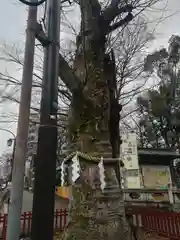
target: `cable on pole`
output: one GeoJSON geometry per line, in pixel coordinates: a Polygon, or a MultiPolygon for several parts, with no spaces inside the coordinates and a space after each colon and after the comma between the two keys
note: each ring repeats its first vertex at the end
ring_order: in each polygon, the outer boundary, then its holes
{"type": "Polygon", "coordinates": [[[32,2],[28,0],[19,0],[20,2],[29,6],[38,6],[44,3],[46,0],[41,0],[36,2],[32,2]]]}
{"type": "MultiPolygon", "coordinates": [[[[44,3],[45,2],[47,1],[45,0],[41,0],[37,2],[32,2],[29,0],[19,0],[20,2],[29,6],[38,6],[44,3]]],[[[67,2],[71,5],[72,2],[69,0],[62,0],[61,3],[63,3],[67,2]]]]}

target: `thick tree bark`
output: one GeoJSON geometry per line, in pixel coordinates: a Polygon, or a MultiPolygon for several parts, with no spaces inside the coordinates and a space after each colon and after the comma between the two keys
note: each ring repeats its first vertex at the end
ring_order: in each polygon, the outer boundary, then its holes
{"type": "MultiPolygon", "coordinates": [[[[77,77],[80,79],[82,88],[82,94],[85,100],[80,103],[76,92],[73,93],[73,99],[71,105],[70,129],[74,140],[77,141],[79,150],[88,153],[97,154],[96,143],[97,141],[104,140],[105,135],[107,135],[108,131],[109,92],[105,75],[104,68],[105,51],[106,37],[104,33],[100,31],[101,27],[100,15],[101,9],[97,1],[81,0],[80,5],[82,18],[80,34],[77,38],[77,49],[74,64],[74,69],[77,77]],[[103,139],[101,139],[102,134],[103,132],[103,139]]],[[[108,140],[108,136],[106,136],[106,140],[108,140]]]]}
{"type": "MultiPolygon", "coordinates": [[[[118,103],[115,96],[116,86],[114,74],[115,69],[113,65],[113,61],[110,55],[106,53],[106,35],[110,32],[110,28],[116,29],[116,24],[109,26],[115,17],[124,12],[132,12],[132,6],[130,5],[120,8],[117,7],[118,2],[113,1],[104,12],[101,11],[101,7],[97,0],[89,1],[91,0],[80,0],[79,2],[81,10],[81,29],[76,41],[77,47],[74,65],[75,74],[78,78],[80,82],[79,85],[82,92],[82,98],[79,97],[81,91],[74,91],[71,106],[71,116],[69,120],[72,139],[79,143],[78,150],[95,155],[97,155],[99,151],[104,152],[105,147],[107,153],[107,145],[101,146],[101,150],[96,148],[102,140],[110,142],[116,149],[112,156],[117,156],[118,152],[117,142],[116,144],[114,140],[120,138],[116,135],[112,140],[112,133],[109,137],[109,130],[114,133],[117,132],[119,125],[119,115],[111,114],[118,109],[118,103]],[[115,127],[112,128],[113,123],[115,127]],[[110,117],[115,118],[112,120],[110,117]]],[[[118,22],[119,27],[132,19],[132,15],[131,18],[124,17],[124,22],[118,22]]]]}
{"type": "MultiPolygon", "coordinates": [[[[90,240],[94,239],[101,240],[110,240],[114,239],[129,240],[130,235],[129,232],[129,227],[125,219],[124,206],[123,202],[121,198],[121,194],[120,190],[118,186],[118,182],[112,165],[106,166],[105,179],[106,177],[106,187],[103,193],[100,187],[99,170],[97,166],[97,162],[88,160],[83,156],[78,159],[82,170],[80,176],[80,177],[72,187],[72,200],[70,205],[69,212],[70,220],[68,226],[64,231],[61,236],[60,240],[69,240],[73,239],[84,240],[90,240]]],[[[71,165],[70,160],[67,164],[71,165]]]]}
{"type": "Polygon", "coordinates": [[[80,89],[80,84],[81,84],[80,80],[76,75],[73,70],[66,61],[60,53],[59,55],[59,75],[61,79],[70,91],[72,92],[76,91],[80,89]]]}
{"type": "MultiPolygon", "coordinates": [[[[106,53],[106,37],[109,32],[119,26],[132,19],[132,16],[124,19],[123,22],[118,22],[118,26],[111,24],[115,17],[122,12],[129,12],[133,8],[119,9],[114,13],[115,6],[115,1],[113,0],[110,6],[102,13],[101,6],[97,0],[79,0],[81,12],[81,28],[76,43],[77,47],[74,65],[73,72],[64,60],[60,58],[60,62],[61,68],[59,73],[62,79],[72,92],[72,99],[69,114],[69,141],[74,143],[75,151],[80,151],[94,157],[118,157],[119,151],[119,112],[120,108],[116,94],[115,61],[110,53],[106,53]],[[69,79],[67,80],[65,71],[68,73],[69,79]]],[[[71,211],[72,222],[75,222],[75,226],[68,228],[64,238],[66,240],[71,239],[72,235],[77,239],[81,239],[81,234],[86,240],[91,239],[99,232],[98,228],[103,226],[101,224],[91,229],[89,224],[90,218],[90,214],[92,206],[89,205],[85,190],[81,185],[78,190],[83,196],[84,201],[77,202],[78,195],[73,195],[73,207],[71,211]],[[80,208],[85,208],[90,209],[85,219],[87,224],[88,229],[90,237],[84,232],[84,228],[83,221],[77,219],[77,213],[83,217],[84,211],[77,210],[80,208]]],[[[99,233],[97,239],[105,239],[109,240],[115,234],[122,232],[122,240],[130,239],[127,233],[123,234],[125,227],[124,205],[120,206],[122,211],[121,217],[117,217],[113,227],[106,222],[103,232],[107,227],[106,236],[102,237],[103,233],[99,233]]],[[[109,179],[115,181],[118,175],[116,171],[116,177],[112,176],[112,167],[110,169],[106,168],[106,173],[109,179]]],[[[123,202],[121,193],[117,193],[115,205],[123,202]]],[[[114,194],[120,190],[117,186],[109,186],[115,190],[114,194]]],[[[112,201],[110,194],[108,201],[112,201]]],[[[95,209],[98,205],[94,203],[95,209]]],[[[75,193],[78,187],[74,189],[75,193]]],[[[117,166],[113,167],[117,170],[117,166]]]]}

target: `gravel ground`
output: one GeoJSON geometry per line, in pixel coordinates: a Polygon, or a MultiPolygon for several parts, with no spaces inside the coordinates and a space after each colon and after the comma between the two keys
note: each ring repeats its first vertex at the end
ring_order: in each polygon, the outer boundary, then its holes
{"type": "Polygon", "coordinates": [[[159,236],[155,233],[144,231],[143,235],[145,235],[142,237],[145,237],[141,239],[143,240],[169,240],[169,238],[164,238],[166,237],[159,236]]]}

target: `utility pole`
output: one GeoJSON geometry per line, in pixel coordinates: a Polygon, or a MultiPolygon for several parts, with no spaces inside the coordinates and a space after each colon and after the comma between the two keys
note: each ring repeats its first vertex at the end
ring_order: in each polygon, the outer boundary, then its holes
{"type": "MultiPolygon", "coordinates": [[[[17,130],[16,143],[14,157],[13,165],[12,184],[12,188],[10,198],[10,203],[8,216],[7,235],[7,240],[17,240],[19,239],[21,223],[20,221],[22,204],[24,183],[25,162],[26,156],[27,146],[27,142],[29,123],[30,108],[31,98],[32,82],[33,68],[34,59],[35,39],[35,34],[33,30],[36,23],[37,15],[37,7],[33,6],[29,7],[27,24],[25,48],[24,63],[22,80],[21,95],[20,103],[19,108],[19,113],[17,130]]],[[[31,0],[34,4],[37,0],[31,0]]]]}
{"type": "Polygon", "coordinates": [[[47,46],[44,49],[44,64],[42,88],[41,109],[40,124],[38,136],[38,140],[37,157],[35,163],[35,172],[34,195],[33,201],[32,224],[32,240],[53,240],[54,207],[55,197],[56,166],[57,153],[56,155],[57,147],[57,119],[58,97],[58,80],[59,46],[60,22],[60,12],[61,4],[60,0],[47,0],[46,32],[47,38],[49,42],[47,46]]]}

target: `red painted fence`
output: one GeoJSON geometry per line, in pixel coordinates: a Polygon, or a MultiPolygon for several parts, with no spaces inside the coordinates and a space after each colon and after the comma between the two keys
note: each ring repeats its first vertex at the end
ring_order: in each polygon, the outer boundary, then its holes
{"type": "Polygon", "coordinates": [[[141,208],[134,208],[126,210],[127,214],[133,216],[133,222],[135,226],[143,228],[145,230],[154,232],[160,236],[163,236],[169,239],[174,240],[179,240],[180,238],[180,213],[171,212],[163,211],[153,208],[147,208],[143,207],[141,208]]]}
{"type": "MultiPolygon", "coordinates": [[[[67,223],[68,212],[67,209],[59,209],[61,210],[56,210],[54,214],[54,229],[55,231],[59,230],[63,230],[67,223]]],[[[32,216],[32,212],[24,212],[21,216],[21,233],[24,234],[30,234],[31,230],[31,224],[32,216]]],[[[6,238],[7,219],[7,214],[0,214],[0,239],[1,239],[5,240],[6,238]]]]}
{"type": "MultiPolygon", "coordinates": [[[[132,216],[134,225],[145,230],[154,232],[161,236],[167,237],[168,239],[175,240],[179,240],[180,238],[180,213],[170,212],[161,211],[160,209],[143,207],[142,208],[138,207],[134,208],[130,208],[126,209],[126,214],[130,216],[132,216]]],[[[68,212],[67,209],[59,209],[61,210],[56,210],[54,214],[54,229],[55,231],[59,230],[63,230],[67,223],[68,216],[68,212]]],[[[31,231],[31,227],[32,213],[30,212],[26,212],[21,215],[21,233],[24,234],[29,234],[31,231]]],[[[0,214],[0,239],[6,240],[7,217],[7,214],[0,214]]]]}

